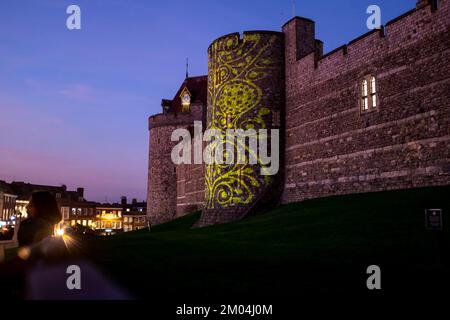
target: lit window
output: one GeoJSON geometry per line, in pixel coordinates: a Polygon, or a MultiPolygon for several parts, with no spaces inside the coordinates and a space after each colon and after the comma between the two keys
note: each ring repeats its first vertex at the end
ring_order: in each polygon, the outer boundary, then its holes
{"type": "Polygon", "coordinates": [[[370,75],[364,78],[361,83],[361,99],[360,97],[361,103],[361,111],[363,112],[368,111],[374,109],[378,107],[377,90],[376,78],[374,76],[370,75]]]}
{"type": "Polygon", "coordinates": [[[371,92],[372,108],[376,108],[377,106],[376,86],[376,80],[374,76],[372,76],[371,79],[371,92]]]}
{"type": "Polygon", "coordinates": [[[62,207],[61,210],[63,215],[63,219],[66,220],[70,219],[69,218],[69,208],[67,207],[62,207]]]}
{"type": "Polygon", "coordinates": [[[362,83],[362,109],[363,111],[368,110],[368,84],[366,79],[364,79],[362,83]]]}

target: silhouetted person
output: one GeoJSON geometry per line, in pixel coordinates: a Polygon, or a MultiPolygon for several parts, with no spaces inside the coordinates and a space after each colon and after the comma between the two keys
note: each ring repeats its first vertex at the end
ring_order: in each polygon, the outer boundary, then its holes
{"type": "Polygon", "coordinates": [[[18,232],[19,247],[33,245],[54,234],[54,226],[61,221],[62,217],[55,198],[51,193],[44,191],[39,191],[32,194],[30,201],[26,208],[27,210],[28,218],[21,222],[18,232]]]}

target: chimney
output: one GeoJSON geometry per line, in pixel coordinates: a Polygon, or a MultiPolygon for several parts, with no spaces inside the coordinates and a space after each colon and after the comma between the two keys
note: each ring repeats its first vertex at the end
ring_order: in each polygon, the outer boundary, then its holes
{"type": "Polygon", "coordinates": [[[121,199],[121,204],[123,207],[127,206],[127,198],[126,196],[122,196],[121,199]]]}
{"type": "Polygon", "coordinates": [[[84,188],[77,188],[77,193],[80,198],[84,198],[84,188]]]}
{"type": "Polygon", "coordinates": [[[137,204],[137,199],[135,198],[132,199],[132,204],[135,205],[137,204]]]}

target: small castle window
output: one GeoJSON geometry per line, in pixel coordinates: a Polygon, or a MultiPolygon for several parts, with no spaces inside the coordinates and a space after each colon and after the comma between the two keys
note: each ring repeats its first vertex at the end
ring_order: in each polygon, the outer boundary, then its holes
{"type": "Polygon", "coordinates": [[[372,76],[371,79],[371,92],[372,108],[376,108],[377,106],[376,86],[376,80],[374,76],[372,76]]]}
{"type": "Polygon", "coordinates": [[[368,105],[368,86],[367,81],[365,78],[362,83],[362,110],[364,111],[368,110],[369,106],[368,105]]]}
{"type": "Polygon", "coordinates": [[[372,110],[376,108],[377,108],[378,104],[376,84],[376,79],[374,76],[370,75],[364,78],[361,83],[361,99],[360,97],[361,105],[361,111],[364,112],[372,110]]]}

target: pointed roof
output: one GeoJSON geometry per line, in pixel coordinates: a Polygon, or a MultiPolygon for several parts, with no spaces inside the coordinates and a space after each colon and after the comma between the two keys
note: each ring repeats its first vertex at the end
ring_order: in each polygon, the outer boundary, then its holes
{"type": "Polygon", "coordinates": [[[199,102],[206,106],[207,102],[207,76],[206,76],[189,77],[184,80],[177,92],[172,100],[163,99],[161,104],[162,108],[167,107],[169,113],[177,113],[182,112],[182,106],[181,95],[186,88],[191,95],[191,103],[197,103],[199,102]]]}

